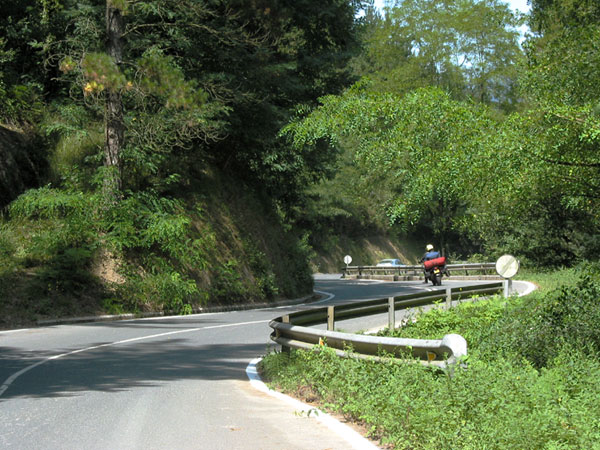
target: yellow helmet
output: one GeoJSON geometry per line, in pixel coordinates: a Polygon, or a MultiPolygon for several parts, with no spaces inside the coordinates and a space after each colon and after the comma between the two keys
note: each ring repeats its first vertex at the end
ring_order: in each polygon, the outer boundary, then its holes
{"type": "Polygon", "coordinates": [[[434,248],[432,244],[428,244],[426,247],[426,250],[429,251],[433,250],[433,248],[434,248]]]}

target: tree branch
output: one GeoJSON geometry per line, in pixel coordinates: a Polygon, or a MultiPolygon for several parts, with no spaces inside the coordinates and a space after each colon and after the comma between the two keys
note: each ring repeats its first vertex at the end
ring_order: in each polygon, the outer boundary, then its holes
{"type": "Polygon", "coordinates": [[[563,161],[551,159],[552,158],[541,157],[540,159],[545,162],[552,164],[571,167],[597,168],[600,168],[600,163],[586,163],[580,162],[582,163],[567,161],[563,161]]]}

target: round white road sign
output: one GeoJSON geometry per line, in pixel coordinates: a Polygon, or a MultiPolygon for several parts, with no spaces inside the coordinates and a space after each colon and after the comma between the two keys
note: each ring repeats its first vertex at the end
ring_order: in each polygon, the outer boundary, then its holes
{"type": "Polygon", "coordinates": [[[519,269],[519,262],[514,256],[510,255],[503,255],[497,260],[496,265],[496,270],[499,275],[507,279],[511,278],[515,276],[519,269]]]}
{"type": "Polygon", "coordinates": [[[350,255],[346,255],[344,258],[344,263],[347,265],[351,263],[352,261],[352,257],[350,255]]]}

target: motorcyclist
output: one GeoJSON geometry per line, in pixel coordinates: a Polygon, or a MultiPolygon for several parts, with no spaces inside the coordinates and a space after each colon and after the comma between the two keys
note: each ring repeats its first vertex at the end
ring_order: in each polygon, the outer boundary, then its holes
{"type": "MultiPolygon", "coordinates": [[[[432,244],[428,244],[426,247],[426,251],[422,257],[419,262],[422,263],[429,260],[435,259],[440,257],[440,253],[439,252],[434,250],[434,246],[432,244]]],[[[424,284],[427,284],[428,280],[427,279],[427,272],[424,268],[424,284]]]]}
{"type": "Polygon", "coordinates": [[[419,262],[422,263],[429,260],[438,258],[440,257],[440,253],[439,252],[434,250],[434,246],[432,244],[428,244],[426,247],[426,251],[423,256],[420,260],[419,262]]]}

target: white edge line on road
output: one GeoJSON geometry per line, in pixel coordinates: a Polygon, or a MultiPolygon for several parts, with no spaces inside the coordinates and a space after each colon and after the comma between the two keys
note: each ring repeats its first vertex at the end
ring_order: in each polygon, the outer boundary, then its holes
{"type": "Polygon", "coordinates": [[[245,370],[252,386],[258,390],[285,402],[297,409],[308,414],[314,412],[314,417],[338,435],[346,440],[353,449],[360,450],[369,450],[380,449],[370,441],[350,427],[342,423],[330,415],[316,408],[310,406],[298,400],[281,393],[268,388],[265,383],[261,380],[256,367],[262,358],[256,358],[251,361],[245,370]]]}
{"type": "MultiPolygon", "coordinates": [[[[195,314],[184,315],[186,316],[178,315],[147,317],[143,317],[127,319],[121,319],[113,321],[111,320],[92,322],[98,324],[101,323],[112,323],[116,322],[121,323],[143,321],[154,321],[178,318],[179,319],[191,319],[197,317],[204,317],[212,315],[221,315],[231,311],[224,311],[220,312],[216,312],[195,314]]],[[[0,335],[21,332],[39,331],[48,328],[56,326],[55,324],[50,326],[46,325],[47,326],[42,326],[10,330],[0,330],[0,335]]],[[[91,323],[87,321],[80,321],[82,322],[77,322],[58,324],[58,326],[66,326],[73,327],[71,326],[85,325],[91,323]]]]}
{"type": "Polygon", "coordinates": [[[20,332],[30,331],[33,328],[24,328],[26,329],[22,329],[6,330],[0,331],[0,335],[4,334],[8,334],[20,332]]]}
{"type": "Polygon", "coordinates": [[[515,280],[514,283],[518,282],[519,283],[523,283],[527,285],[527,289],[522,293],[519,294],[519,296],[523,296],[528,295],[538,288],[537,287],[534,283],[532,283],[527,281],[515,280]]]}
{"type": "Polygon", "coordinates": [[[328,292],[315,290],[314,292],[326,296],[326,298],[322,299],[312,303],[310,304],[316,304],[328,301],[334,298],[335,296],[335,294],[329,293],[328,292]]]}
{"type": "Polygon", "coordinates": [[[24,368],[8,377],[0,387],[0,398],[16,379],[27,372],[47,362],[68,356],[96,349],[134,342],[171,335],[194,332],[202,330],[223,328],[269,322],[268,320],[261,320],[257,321],[253,321],[230,324],[226,324],[180,330],[133,338],[92,346],[52,356],[39,361],[24,368]]]}

